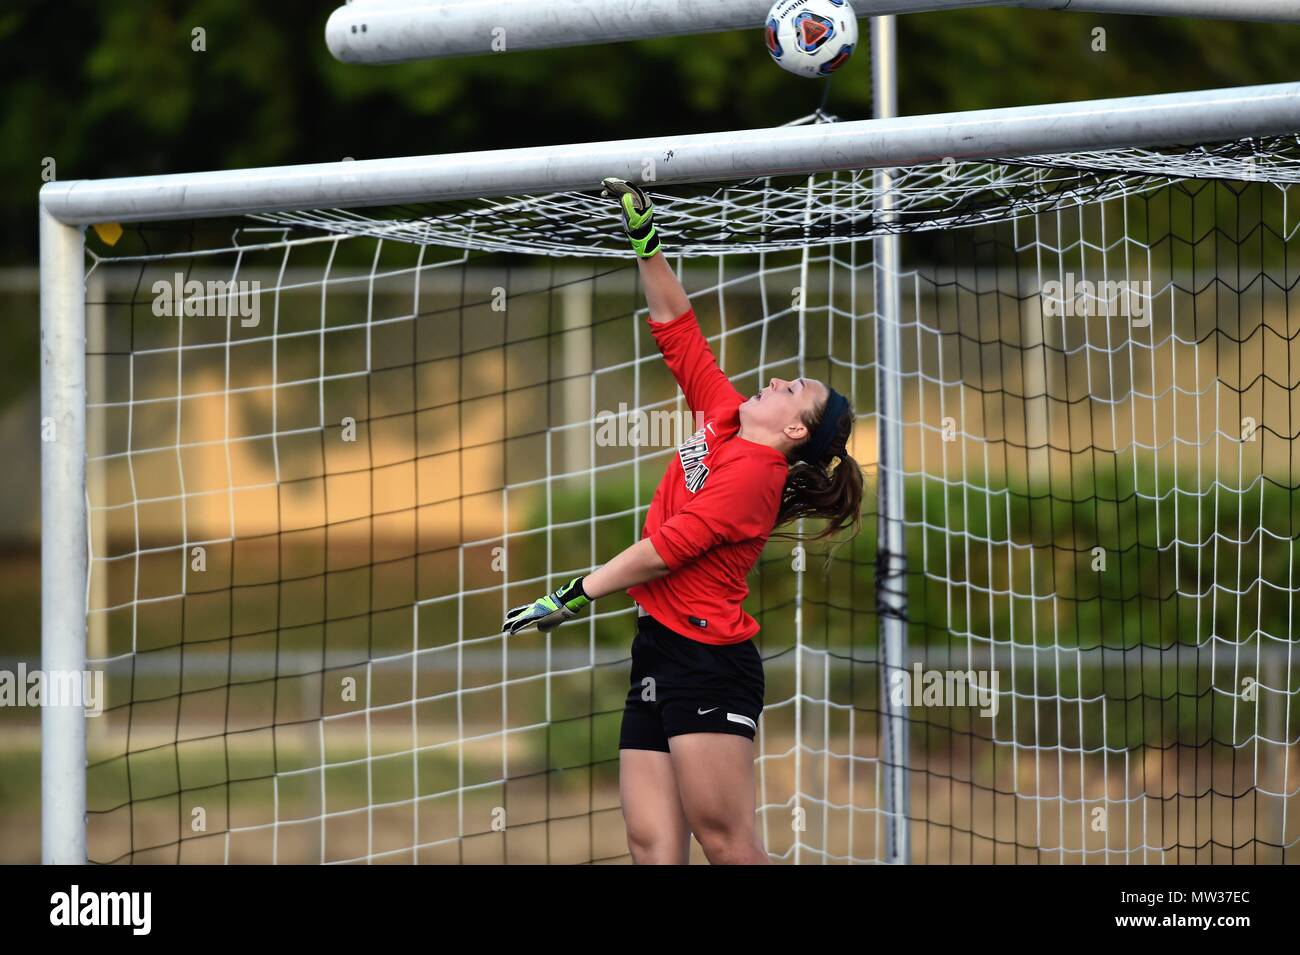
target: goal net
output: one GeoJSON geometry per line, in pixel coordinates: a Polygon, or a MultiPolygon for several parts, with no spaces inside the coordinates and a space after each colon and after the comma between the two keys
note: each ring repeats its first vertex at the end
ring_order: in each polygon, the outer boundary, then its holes
{"type": "MultiPolygon", "coordinates": [[[[859,415],[851,451],[868,471],[862,535],[838,548],[773,541],[749,582],[768,688],[756,743],[760,833],[774,860],[815,864],[884,861],[890,836],[906,829],[911,862],[1295,862],[1300,824],[1295,626],[1300,305],[1295,290],[1300,248],[1291,191],[1300,174],[1300,141],[1293,137],[1164,150],[1116,150],[1002,162],[949,162],[895,171],[888,217],[870,171],[650,190],[666,246],[722,367],[744,394],[774,375],[820,377],[850,398],[859,415]],[[876,488],[891,470],[900,482],[904,553],[881,573],[876,488]],[[898,314],[877,307],[878,242],[899,235],[898,314]],[[903,658],[886,673],[879,635],[887,617],[905,629],[903,658]],[[895,336],[898,367],[878,366],[880,336],[895,336]],[[900,436],[898,460],[878,459],[880,434],[900,436]],[[887,755],[890,719],[905,724],[904,746],[887,755]],[[897,421],[878,413],[881,391],[896,395],[897,421]]],[[[647,331],[642,293],[613,208],[591,192],[347,211],[316,210],[128,227],[115,244],[87,237],[88,659],[107,675],[104,715],[88,720],[88,857],[95,862],[603,862],[627,858],[618,798],[618,734],[636,612],[624,595],[547,634],[500,635],[503,611],[593,568],[638,539],[651,494],[690,427],[684,404],[647,331]]]]}

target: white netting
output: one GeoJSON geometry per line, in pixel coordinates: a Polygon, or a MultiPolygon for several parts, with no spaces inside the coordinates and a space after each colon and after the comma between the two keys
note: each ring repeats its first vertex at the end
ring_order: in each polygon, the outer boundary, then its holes
{"type": "MultiPolygon", "coordinates": [[[[992,223],[1050,211],[1061,211],[1124,196],[1153,192],[1179,180],[1196,179],[1284,184],[1300,182],[1300,135],[1167,150],[1129,149],[1041,156],[1001,162],[947,161],[898,169],[888,189],[895,207],[892,219],[877,221],[882,196],[870,170],[782,180],[756,180],[707,189],[680,187],[660,192],[650,185],[663,235],[676,253],[689,257],[771,251],[848,242],[884,234],[946,229],[992,223]]],[[[511,197],[383,211],[315,210],[259,215],[265,221],[335,233],[484,251],[565,256],[628,257],[618,226],[618,208],[598,195],[594,193],[568,193],[538,197],[511,197]]]]}
{"type": "MultiPolygon", "coordinates": [[[[999,674],[996,716],[968,707],[909,706],[910,745],[898,770],[883,765],[875,535],[877,336],[870,174],[727,186],[689,198],[657,196],[661,226],[722,366],[744,391],[771,374],[820,376],[851,398],[860,415],[852,449],[871,477],[862,536],[822,570],[816,551],[801,572],[788,545],[772,544],[751,583],[769,692],[757,742],[761,833],[776,859],[856,863],[884,857],[883,789],[892,770],[908,774],[913,861],[1294,861],[1297,830],[1295,599],[1297,518],[1296,218],[1289,206],[1294,139],[1180,151],[1135,151],[903,171],[895,189],[903,238],[898,389],[905,495],[908,661],[923,673],[968,670],[999,674]]],[[[110,674],[107,714],[90,723],[90,856],[96,861],[598,861],[624,858],[616,747],[633,613],[619,597],[548,635],[499,636],[503,610],[603,561],[634,540],[673,446],[601,445],[603,416],[686,410],[647,334],[639,287],[608,204],[582,194],[364,214],[324,211],[258,216],[223,235],[142,227],[93,259],[88,285],[90,656],[110,674]],[[223,289],[184,292],[184,281],[257,281],[258,319],[156,314],[179,272],[184,296],[216,306],[223,289]]]]}

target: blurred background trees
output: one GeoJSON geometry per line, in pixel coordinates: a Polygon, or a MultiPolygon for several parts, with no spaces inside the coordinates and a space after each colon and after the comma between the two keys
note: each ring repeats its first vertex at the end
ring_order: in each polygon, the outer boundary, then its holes
{"type": "MultiPolygon", "coordinates": [[[[339,64],[323,43],[324,25],[337,0],[70,0],[11,0],[0,14],[4,80],[0,85],[0,214],[4,221],[0,265],[35,262],[35,200],[47,156],[62,180],[403,155],[776,125],[816,109],[826,93],[825,84],[792,77],[770,64],[758,29],[722,34],[378,67],[339,64]],[[194,29],[203,29],[205,50],[195,50],[194,29]]],[[[1289,80],[1300,57],[1300,28],[1261,24],[1127,17],[989,8],[899,18],[901,112],[922,113],[1289,80]]],[[[851,64],[832,80],[826,109],[844,119],[870,115],[870,64],[865,41],[851,64]]]]}

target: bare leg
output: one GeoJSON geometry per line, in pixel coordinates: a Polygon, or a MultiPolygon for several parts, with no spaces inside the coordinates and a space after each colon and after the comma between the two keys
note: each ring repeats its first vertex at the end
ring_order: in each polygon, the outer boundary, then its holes
{"type": "Polygon", "coordinates": [[[629,848],[635,864],[688,864],[690,829],[680,800],[672,757],[667,753],[648,750],[624,749],[620,752],[620,794],[629,848]]]}
{"type": "Polygon", "coordinates": [[[753,742],[739,735],[712,733],[692,733],[670,737],[669,744],[682,804],[689,826],[712,864],[770,864],[770,859],[757,837],[755,822],[755,794],[753,742]]]}

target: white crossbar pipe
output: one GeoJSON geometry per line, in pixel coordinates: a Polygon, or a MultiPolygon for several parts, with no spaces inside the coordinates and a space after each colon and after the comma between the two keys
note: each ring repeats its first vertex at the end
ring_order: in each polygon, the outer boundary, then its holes
{"type": "Polygon", "coordinates": [[[1273,85],[1058,104],[645,139],[257,169],[50,183],[41,188],[42,206],[62,222],[73,224],[175,219],[278,210],[377,206],[428,201],[595,190],[602,177],[615,176],[662,186],[836,170],[903,166],[952,159],[1012,158],[1058,152],[1179,143],[1201,143],[1300,131],[1300,82],[1273,85]]]}
{"type": "MultiPolygon", "coordinates": [[[[660,0],[636,2],[625,0],[354,0],[333,12],[326,26],[326,43],[335,57],[343,62],[378,63],[572,46],[760,27],[771,6],[771,0],[660,0]]],[[[850,0],[858,17],[948,10],[982,6],[1003,6],[1049,10],[1287,22],[1300,22],[1300,4],[1293,0],[850,0]]]]}

